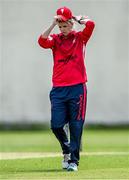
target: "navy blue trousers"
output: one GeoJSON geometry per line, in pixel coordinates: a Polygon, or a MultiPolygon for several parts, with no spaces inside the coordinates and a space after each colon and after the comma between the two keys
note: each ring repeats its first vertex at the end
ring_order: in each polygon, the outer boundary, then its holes
{"type": "Polygon", "coordinates": [[[53,87],[50,93],[51,109],[51,128],[56,137],[59,141],[62,148],[63,154],[67,154],[69,153],[71,154],[71,158],[70,162],[74,162],[78,165],[79,164],[80,154],[79,156],[81,138],[83,129],[83,126],[85,118],[86,107],[87,97],[87,91],[86,84],[77,84],[77,85],[62,87],[53,87]],[[67,137],[66,132],[64,129],[65,124],[69,123],[70,140],[69,142],[68,137],[68,135],[67,137]]]}

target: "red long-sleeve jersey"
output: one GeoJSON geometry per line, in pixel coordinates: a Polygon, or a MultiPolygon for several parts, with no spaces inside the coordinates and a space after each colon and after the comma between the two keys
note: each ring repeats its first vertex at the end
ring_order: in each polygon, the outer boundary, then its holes
{"type": "Polygon", "coordinates": [[[84,61],[85,55],[85,49],[87,42],[91,36],[92,33],[95,25],[93,21],[89,20],[85,23],[85,28],[81,31],[78,32],[74,31],[70,32],[66,38],[62,33],[58,34],[55,34],[51,35],[47,38],[43,38],[42,36],[39,37],[38,42],[40,46],[46,49],[51,47],[53,54],[54,65],[53,68],[53,75],[52,80],[54,88],[55,87],[65,86],[69,86],[81,83],[83,83],[87,82],[87,75],[84,61]]]}

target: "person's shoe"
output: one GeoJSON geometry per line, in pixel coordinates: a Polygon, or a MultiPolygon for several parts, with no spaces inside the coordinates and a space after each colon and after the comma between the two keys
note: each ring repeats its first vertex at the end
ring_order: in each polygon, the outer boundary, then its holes
{"type": "Polygon", "coordinates": [[[68,161],[70,160],[70,154],[64,154],[64,158],[62,162],[62,167],[63,169],[67,169],[69,165],[68,161]]]}
{"type": "Polygon", "coordinates": [[[78,171],[78,168],[76,163],[70,163],[67,169],[67,171],[78,171]]]}

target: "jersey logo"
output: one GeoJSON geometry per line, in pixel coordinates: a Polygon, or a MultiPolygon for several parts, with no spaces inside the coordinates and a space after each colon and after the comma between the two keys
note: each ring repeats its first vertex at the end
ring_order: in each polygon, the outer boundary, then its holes
{"type": "Polygon", "coordinates": [[[61,11],[63,15],[64,12],[64,9],[62,7],[61,11]]]}
{"type": "Polygon", "coordinates": [[[61,63],[67,64],[68,63],[71,61],[74,61],[77,57],[77,55],[70,55],[66,58],[64,59],[59,59],[58,62],[61,63]]]}

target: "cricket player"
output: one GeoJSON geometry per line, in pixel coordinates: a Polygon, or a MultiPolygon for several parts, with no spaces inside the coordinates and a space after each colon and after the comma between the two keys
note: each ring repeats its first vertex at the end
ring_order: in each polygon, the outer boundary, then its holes
{"type": "Polygon", "coordinates": [[[87,86],[86,88],[87,77],[85,65],[84,61],[85,55],[85,48],[88,41],[92,34],[95,24],[94,22],[87,17],[81,16],[74,16],[72,12],[68,7],[62,7],[56,10],[56,15],[52,23],[49,28],[40,35],[38,42],[41,47],[46,49],[50,48],[52,50],[54,63],[53,70],[53,74],[52,79],[53,85],[52,89],[50,93],[51,109],[51,128],[53,132],[58,140],[61,146],[63,155],[62,168],[67,169],[67,171],[77,171],[79,163],[80,155],[79,151],[80,149],[80,144],[83,128],[85,117],[87,98],[87,86]],[[84,26],[84,28],[82,31],[76,32],[73,28],[75,21],[84,26]],[[69,122],[70,142],[63,127],[69,122]],[[60,33],[56,34],[51,34],[51,33],[55,26],[59,26],[60,33]]]}

